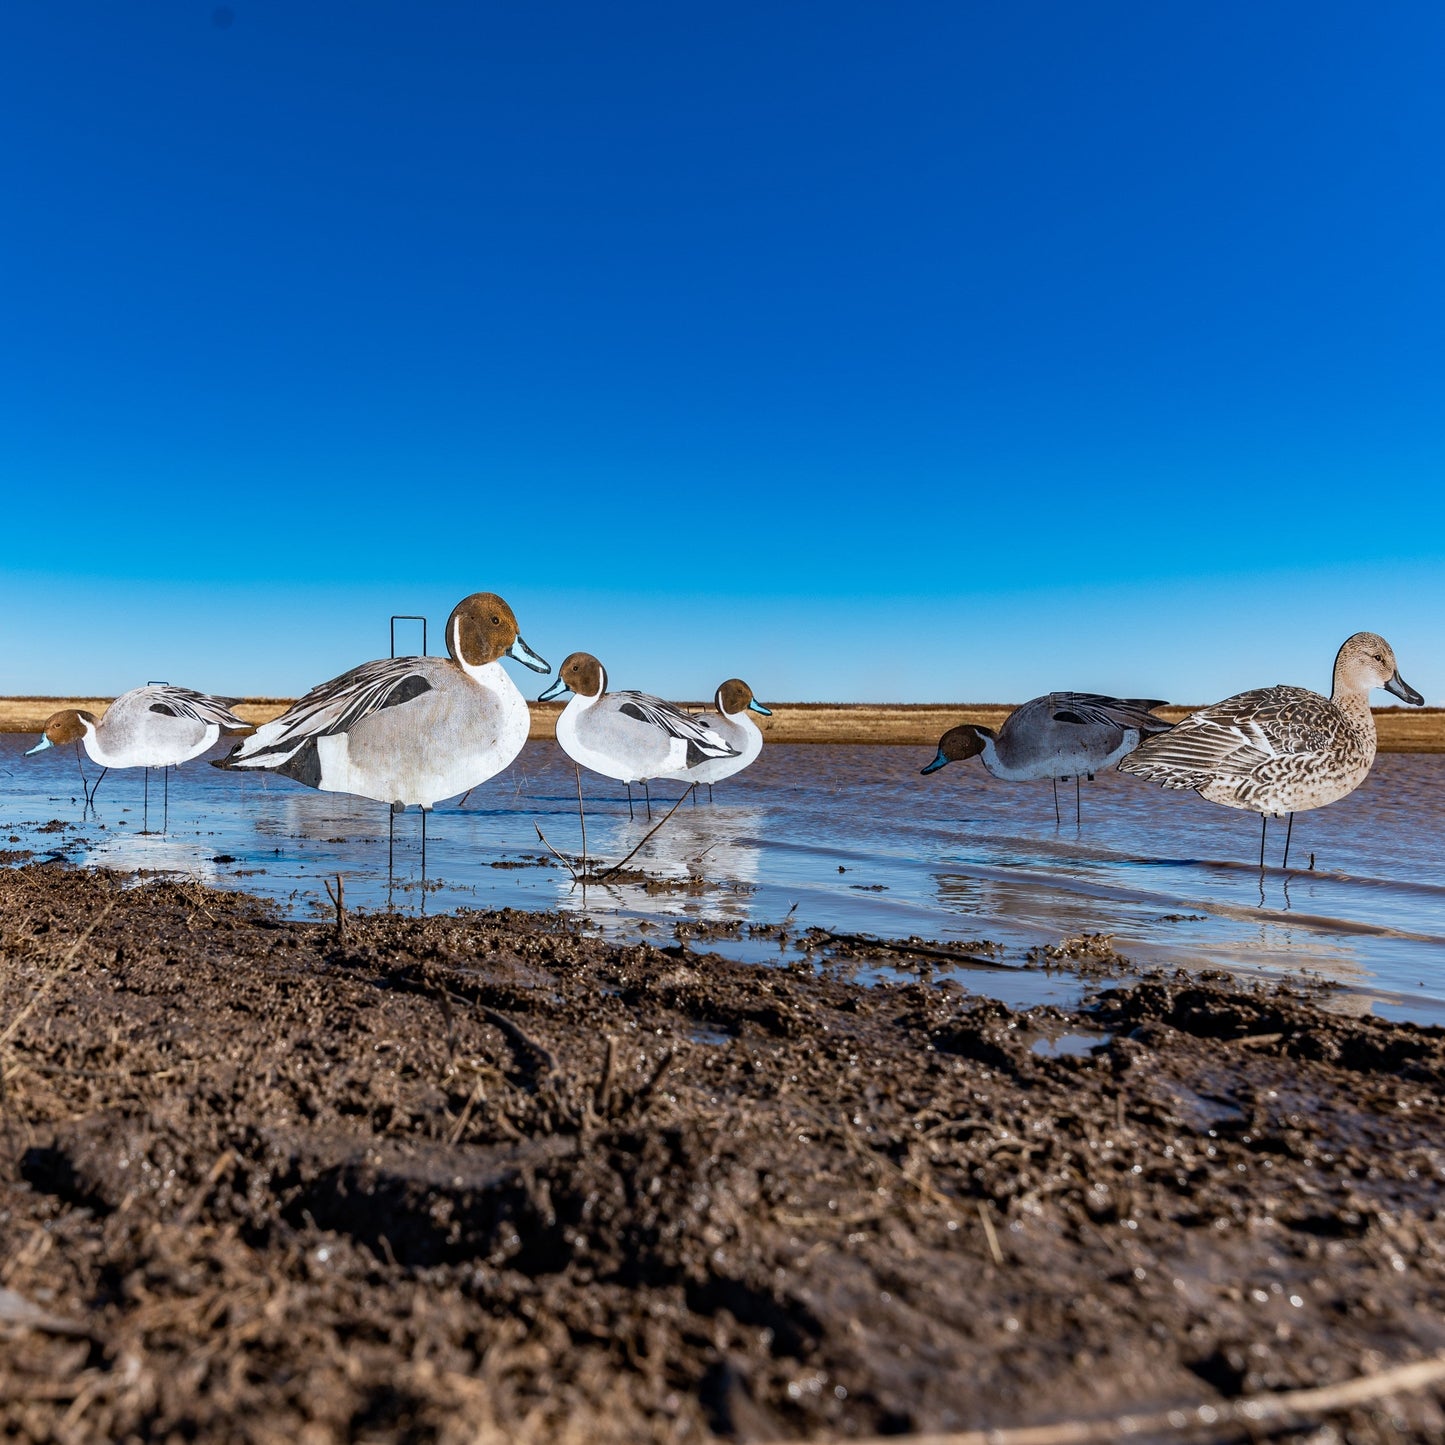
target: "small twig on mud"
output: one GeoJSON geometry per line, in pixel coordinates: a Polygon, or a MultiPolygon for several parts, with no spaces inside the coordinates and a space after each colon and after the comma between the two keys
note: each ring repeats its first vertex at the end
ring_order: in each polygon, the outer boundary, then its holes
{"type": "Polygon", "coordinates": [[[665,1076],[671,1067],[676,1057],[675,1052],[669,1051],[663,1054],[651,1076],[642,1087],[637,1090],[632,1099],[631,1106],[634,1110],[643,1111],[650,1103],[665,1076]]]}
{"type": "Polygon", "coordinates": [[[1003,1266],[1005,1262],[994,1226],[990,1216],[989,1208],[986,1202],[980,1199],[976,1201],[978,1213],[986,1236],[991,1256],[996,1265],[1003,1266]]]}
{"type": "MultiPolygon", "coordinates": [[[[1236,1439],[1242,1430],[1252,1435],[1262,1427],[1274,1429],[1392,1396],[1422,1391],[1445,1381],[1445,1352],[1421,1360],[1337,1384],[1207,1403],[1190,1408],[1122,1414],[1103,1419],[1067,1421],[1044,1425],[918,1434],[908,1437],[913,1445],[1097,1445],[1116,1441],[1125,1436],[1155,1439],[1186,1434],[1193,1439],[1236,1439]]],[[[898,1436],[854,1440],[850,1445],[893,1445],[898,1436]]]]}
{"type": "Polygon", "coordinates": [[[616,1057],[616,1039],[608,1035],[603,1068],[594,1095],[594,1106],[597,1113],[604,1118],[610,1115],[610,1100],[616,1057]]]}
{"type": "Polygon", "coordinates": [[[559,852],[555,849],[545,837],[539,825],[534,822],[534,827],[540,840],[548,850],[562,865],[568,872],[575,884],[579,876],[572,864],[559,852]]]}
{"type": "Polygon", "coordinates": [[[336,886],[334,892],[329,878],[323,880],[328,895],[336,911],[336,920],[334,937],[338,942],[346,939],[346,916],[344,902],[344,878],[339,872],[336,876],[336,886]]]}
{"type": "Polygon", "coordinates": [[[696,784],[692,784],[681,796],[668,812],[639,842],[625,857],[597,877],[595,881],[602,882],[619,870],[634,857],[637,853],[673,815],[681,804],[696,789],[696,784]]]}
{"type": "Polygon", "coordinates": [[[204,1182],[197,1188],[190,1199],[174,1220],[177,1227],[184,1227],[192,1221],[211,1191],[225,1173],[237,1161],[235,1151],[227,1147],[221,1154],[208,1172],[204,1182]]]}
{"type": "Polygon", "coordinates": [[[483,1004],[479,1009],[484,1018],[501,1032],[513,1045],[530,1053],[543,1067],[545,1072],[555,1072],[557,1067],[555,1058],[547,1048],[535,1040],[507,1016],[483,1004]]]}
{"type": "Polygon", "coordinates": [[[917,955],[957,963],[962,963],[999,970],[1008,970],[1013,966],[975,955],[920,944],[901,942],[891,942],[866,936],[828,931],[823,937],[825,941],[833,941],[858,946],[882,949],[891,952],[917,955]]]}
{"type": "Polygon", "coordinates": [[[480,1075],[475,1082],[472,1090],[448,1138],[448,1144],[454,1146],[458,1143],[477,1103],[481,1101],[485,1079],[480,1075]]]}
{"type": "Polygon", "coordinates": [[[41,985],[33,992],[28,1002],[16,1015],[0,1035],[0,1047],[12,1039],[25,1020],[36,1008],[74,959],[76,954],[114,907],[112,902],[106,906],[78,937],[41,985]]]}

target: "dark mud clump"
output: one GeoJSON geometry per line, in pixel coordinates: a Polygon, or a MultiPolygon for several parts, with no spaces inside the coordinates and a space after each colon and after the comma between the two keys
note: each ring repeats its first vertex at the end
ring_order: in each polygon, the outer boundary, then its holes
{"type": "MultiPolygon", "coordinates": [[[[629,1440],[821,1438],[1084,1420],[1170,1410],[1195,1423],[1237,1398],[1350,1379],[1441,1350],[1445,1268],[1441,1189],[1445,1042],[1438,1031],[1330,1015],[1289,992],[1153,979],[1104,993],[1093,1012],[1018,1014],[947,982],[856,986],[828,970],[748,967],[685,947],[608,946],[555,919],[517,913],[288,923],[256,901],[191,885],[32,866],[0,875],[0,1434],[21,1440],[629,1440]],[[1039,1053],[1036,1041],[1076,1027],[1079,1052],[1039,1053]]],[[[1430,1389],[1336,1411],[1319,1440],[1442,1439],[1445,1423],[1430,1389]]]]}

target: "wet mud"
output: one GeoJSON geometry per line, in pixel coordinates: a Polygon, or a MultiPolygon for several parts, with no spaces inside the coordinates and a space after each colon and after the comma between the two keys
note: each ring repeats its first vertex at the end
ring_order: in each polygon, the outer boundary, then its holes
{"type": "MultiPolygon", "coordinates": [[[[607,944],[560,917],[515,912],[290,922],[256,899],[193,885],[30,864],[0,878],[0,1435],[18,1440],[517,1441],[839,1438],[1088,1420],[1172,1410],[1196,1424],[1229,1400],[1354,1378],[1445,1349],[1441,1031],[1326,1012],[1301,991],[1179,976],[1123,977],[1108,940],[1065,940],[1041,965],[1099,970],[1085,1007],[1016,1012],[929,972],[928,943],[903,940],[885,952],[917,962],[917,976],[866,986],[854,980],[867,940],[782,968],[731,963],[685,936],[666,947],[607,944]]],[[[1445,1438],[1438,1387],[1326,1413],[1255,1437],[1372,1441],[1445,1438]]],[[[1187,1438],[1249,1438],[1236,1426],[1187,1438]]]]}

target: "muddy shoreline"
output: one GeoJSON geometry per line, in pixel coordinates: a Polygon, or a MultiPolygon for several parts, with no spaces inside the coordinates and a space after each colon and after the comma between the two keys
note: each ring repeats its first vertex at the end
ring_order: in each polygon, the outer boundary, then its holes
{"type": "Polygon", "coordinates": [[[20,1440],[783,1440],[1019,1426],[1179,1411],[1183,1438],[1445,1439],[1440,1387],[1336,1409],[1275,1429],[1201,1424],[1230,1401],[1364,1376],[1445,1349],[1444,1033],[1326,1012],[1290,985],[1246,989],[1221,979],[1129,975],[1107,960],[1085,1009],[1015,1012],[930,975],[927,952],[893,946],[919,977],[865,988],[851,978],[867,947],[825,949],[820,966],[760,967],[723,960],[699,937],[664,948],[607,944],[558,917],[508,912],[416,920],[379,915],[322,924],[286,920],[261,901],[196,885],[33,864],[0,874],[0,1429],[20,1440]]]}

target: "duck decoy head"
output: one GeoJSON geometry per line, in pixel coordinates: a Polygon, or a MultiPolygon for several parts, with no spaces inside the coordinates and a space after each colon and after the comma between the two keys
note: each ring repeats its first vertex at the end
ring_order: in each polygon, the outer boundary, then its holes
{"type": "Polygon", "coordinates": [[[1335,662],[1334,687],[1337,693],[1343,688],[1365,692],[1374,687],[1381,687],[1410,705],[1423,705],[1423,696],[1404,681],[1400,675],[1394,652],[1389,643],[1377,634],[1363,632],[1352,635],[1342,646],[1335,662]]]}
{"type": "Polygon", "coordinates": [[[606,673],[600,662],[593,655],[583,652],[577,652],[568,656],[559,668],[557,678],[539,697],[539,701],[549,701],[569,691],[583,697],[598,697],[606,690],[606,673]]]}
{"type": "Polygon", "coordinates": [[[43,726],[41,739],[37,745],[26,752],[27,757],[54,745],[79,741],[85,736],[87,723],[93,726],[97,722],[93,715],[74,709],[66,709],[50,715],[43,726]]]}
{"type": "Polygon", "coordinates": [[[492,593],[474,593],[460,601],[452,611],[446,626],[446,644],[451,657],[465,669],[475,669],[509,656],[536,672],[547,673],[551,667],[522,640],[514,613],[504,600],[492,593]]]}
{"type": "Polygon", "coordinates": [[[735,715],[747,710],[753,711],[765,716],[772,716],[771,710],[757,702],[750,687],[740,679],[734,678],[726,681],[716,690],[715,703],[721,713],[735,715]]]}
{"type": "Polygon", "coordinates": [[[973,724],[964,724],[951,729],[941,737],[935,759],[920,771],[925,776],[940,769],[950,762],[963,760],[981,754],[984,750],[984,740],[981,730],[973,724]]]}

